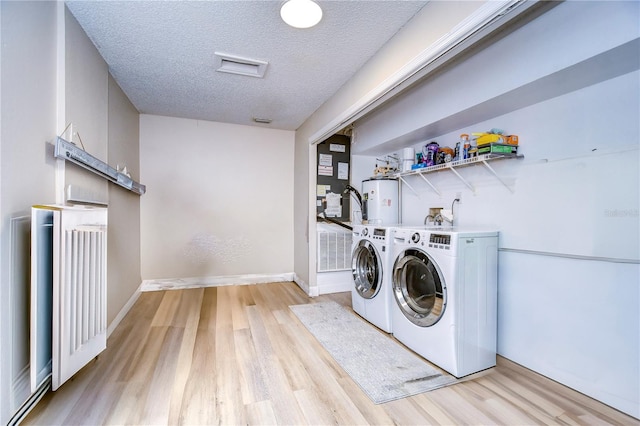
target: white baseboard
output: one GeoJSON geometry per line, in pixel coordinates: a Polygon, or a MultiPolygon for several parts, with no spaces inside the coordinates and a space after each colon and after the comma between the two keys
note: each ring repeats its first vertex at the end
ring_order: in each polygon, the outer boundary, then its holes
{"type": "Polygon", "coordinates": [[[341,271],[339,272],[318,274],[319,285],[312,288],[295,273],[271,274],[253,274],[224,276],[157,279],[144,280],[138,288],[109,325],[107,331],[107,337],[109,337],[138,299],[142,292],[222,286],[256,284],[278,282],[294,282],[307,294],[311,297],[315,297],[321,294],[326,294],[347,291],[351,290],[350,271],[341,271]]]}
{"type": "Polygon", "coordinates": [[[317,286],[312,288],[303,280],[296,274],[294,274],[294,281],[305,293],[311,297],[315,297],[319,295],[317,286]]]}
{"type": "Polygon", "coordinates": [[[322,272],[317,273],[317,286],[319,294],[326,294],[351,291],[353,280],[351,270],[346,270],[344,271],[322,272]]]}
{"type": "Polygon", "coordinates": [[[282,274],[258,274],[236,275],[224,276],[202,277],[179,278],[171,279],[152,279],[143,281],[140,290],[143,292],[182,289],[236,285],[259,284],[263,283],[284,282],[289,282],[294,281],[295,273],[284,273],[282,274]]]}
{"type": "Polygon", "coordinates": [[[130,310],[138,299],[141,294],[141,290],[142,284],[141,284],[127,302],[122,308],[111,323],[109,325],[107,331],[107,338],[108,338],[130,310]]]}

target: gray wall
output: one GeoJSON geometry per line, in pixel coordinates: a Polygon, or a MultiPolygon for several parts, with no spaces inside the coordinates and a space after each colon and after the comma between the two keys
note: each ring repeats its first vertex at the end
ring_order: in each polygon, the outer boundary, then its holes
{"type": "Polygon", "coordinates": [[[28,368],[28,246],[28,220],[31,205],[39,203],[51,203],[55,201],[54,184],[55,163],[49,143],[54,140],[56,127],[56,4],[47,2],[4,2],[0,3],[0,35],[1,41],[0,64],[1,113],[0,156],[0,260],[0,423],[4,425],[29,394],[28,368]],[[14,229],[22,231],[12,236],[10,220],[26,217],[27,222],[14,229]]]}
{"type": "MultiPolygon", "coordinates": [[[[143,114],[140,121],[141,167],[142,180],[150,187],[141,200],[141,271],[143,280],[193,278],[201,284],[204,278],[236,279],[245,276],[260,275],[269,280],[270,275],[291,274],[293,267],[293,207],[293,155],[294,133],[290,131],[143,114]]],[[[175,280],[176,285],[185,281],[175,280]]]]}
{"type": "Polygon", "coordinates": [[[28,290],[29,282],[28,223],[31,205],[64,202],[64,193],[69,184],[76,186],[95,199],[109,202],[109,230],[108,323],[112,322],[134,294],[140,283],[139,224],[139,199],[75,166],[53,158],[53,143],[69,122],[73,124],[73,133],[79,133],[86,150],[103,161],[125,163],[134,176],[138,176],[138,113],[109,77],[108,68],[84,32],[62,3],[33,1],[4,2],[0,3],[1,70],[0,79],[1,86],[0,216],[2,221],[0,240],[1,273],[0,278],[0,372],[0,423],[4,424],[30,395],[28,379],[28,290]]]}
{"type": "MultiPolygon", "coordinates": [[[[71,123],[72,136],[68,131],[64,137],[78,145],[97,158],[107,161],[108,139],[108,67],[94,46],[71,13],[65,8],[64,61],[64,79],[58,82],[64,87],[64,97],[58,100],[60,108],[64,112],[59,119],[58,126],[65,127],[71,123]]],[[[78,188],[92,200],[108,202],[108,183],[104,179],[70,163],[65,164],[64,182],[58,182],[58,191],[63,184],[65,190],[71,185],[78,188]]]]}
{"type": "MultiPolygon", "coordinates": [[[[141,256],[140,241],[140,210],[141,196],[114,185],[109,185],[109,202],[108,255],[108,296],[107,319],[111,332],[116,317],[127,304],[141,283],[140,260],[141,256]]],[[[140,182],[139,116],[138,112],[111,76],[109,76],[108,115],[108,162],[112,167],[125,166],[135,181],[140,182]]]]}
{"type": "MultiPolygon", "coordinates": [[[[113,167],[126,165],[134,180],[139,178],[139,114],[109,74],[107,65],[73,16],[65,7],[65,50],[64,96],[64,127],[71,122],[73,127],[73,141],[80,146],[80,139],[86,151],[108,163],[113,167]]],[[[62,185],[66,191],[69,185],[79,188],[92,199],[109,202],[108,265],[108,284],[107,293],[108,315],[107,320],[110,325],[132,297],[140,284],[140,197],[93,174],[71,163],[64,163],[64,182],[58,182],[57,191],[62,185]]]]}

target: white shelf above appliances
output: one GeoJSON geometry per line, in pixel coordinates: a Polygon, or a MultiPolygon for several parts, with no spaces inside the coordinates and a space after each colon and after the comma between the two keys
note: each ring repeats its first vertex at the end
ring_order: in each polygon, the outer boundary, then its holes
{"type": "Polygon", "coordinates": [[[502,178],[496,172],[488,163],[494,160],[514,158],[524,158],[524,155],[508,154],[503,154],[489,153],[466,159],[438,164],[433,166],[416,169],[409,171],[395,173],[389,176],[396,177],[417,195],[419,195],[412,186],[407,182],[406,177],[416,175],[421,177],[438,195],[442,195],[440,191],[433,185],[425,175],[431,173],[446,170],[450,170],[475,194],[475,189],[456,169],[463,167],[480,164],[484,165],[488,171],[500,181],[510,192],[514,192],[513,188],[502,178]]]}

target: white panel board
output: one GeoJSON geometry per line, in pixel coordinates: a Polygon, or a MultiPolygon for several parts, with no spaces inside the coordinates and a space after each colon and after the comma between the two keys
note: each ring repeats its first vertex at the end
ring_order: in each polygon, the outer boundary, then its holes
{"type": "Polygon", "coordinates": [[[498,330],[498,353],[503,356],[640,419],[640,323],[638,315],[640,311],[640,265],[504,252],[499,253],[498,330]]]}

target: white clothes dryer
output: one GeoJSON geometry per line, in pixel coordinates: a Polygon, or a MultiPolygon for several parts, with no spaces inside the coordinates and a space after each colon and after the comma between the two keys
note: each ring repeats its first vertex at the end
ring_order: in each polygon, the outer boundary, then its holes
{"type": "Polygon", "coordinates": [[[467,231],[454,228],[439,228],[431,230],[427,228],[395,228],[393,234],[392,292],[394,301],[391,310],[394,337],[421,356],[457,377],[462,377],[492,367],[496,365],[497,314],[497,251],[498,233],[494,231],[467,231]]]}
{"type": "Polygon", "coordinates": [[[352,260],[352,273],[353,277],[352,296],[352,307],[354,311],[375,326],[386,332],[391,333],[392,329],[390,311],[391,301],[391,281],[390,277],[391,247],[391,232],[393,228],[370,225],[353,225],[352,260]]]}

